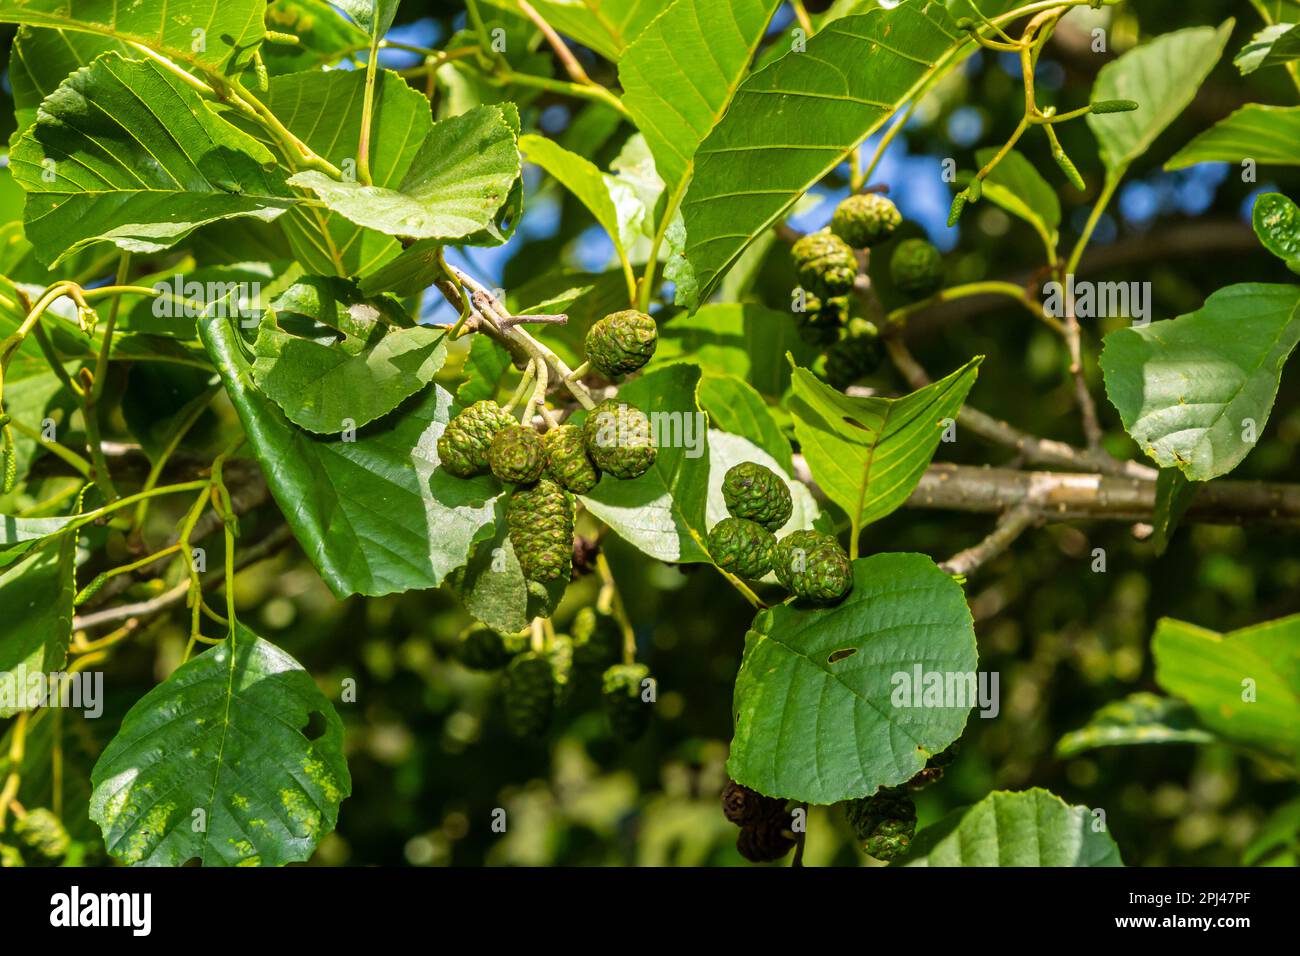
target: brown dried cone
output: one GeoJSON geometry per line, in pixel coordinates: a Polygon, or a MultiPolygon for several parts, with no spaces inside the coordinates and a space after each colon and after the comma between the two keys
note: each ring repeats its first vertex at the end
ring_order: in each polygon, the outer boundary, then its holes
{"type": "Polygon", "coordinates": [[[754,823],[742,827],[737,838],[737,849],[744,858],[755,863],[770,862],[783,858],[795,845],[795,841],[789,830],[790,819],[784,814],[764,817],[754,823]]]}
{"type": "Polygon", "coordinates": [[[748,825],[766,817],[783,815],[786,802],[777,798],[768,797],[740,784],[729,780],[721,795],[721,801],[724,814],[729,821],[738,826],[748,825]]]}

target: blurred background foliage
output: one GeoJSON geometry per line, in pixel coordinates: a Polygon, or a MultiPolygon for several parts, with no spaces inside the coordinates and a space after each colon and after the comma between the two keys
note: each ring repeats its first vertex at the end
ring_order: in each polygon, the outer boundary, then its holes
{"type": "MultiPolygon", "coordinates": [[[[545,740],[514,740],[504,729],[497,678],[468,671],[450,659],[450,648],[469,619],[446,590],[336,602],[300,553],[290,549],[238,576],[240,617],[302,661],[334,698],[353,680],[357,702],[340,704],[355,789],[314,861],[322,865],[741,865],[718,802],[730,733],[730,698],[751,608],[707,568],[672,568],[649,560],[611,538],[604,543],[637,634],[638,656],[652,666],[661,690],[651,731],[635,745],[617,744],[591,706],[571,705],[545,740]],[[506,833],[491,827],[496,809],[506,810],[506,833]]],[[[1001,673],[1001,713],[990,721],[971,715],[960,756],[943,781],[917,795],[921,827],[996,788],[1047,787],[1071,802],[1101,808],[1128,865],[1239,865],[1254,840],[1268,863],[1294,864],[1300,844],[1284,813],[1270,842],[1267,821],[1296,796],[1295,785],[1226,746],[1113,747],[1059,760],[1054,744],[1105,703],[1155,686],[1148,642],[1157,618],[1171,616],[1222,631],[1300,611],[1300,556],[1293,537],[1260,528],[1188,526],[1160,558],[1123,523],[1054,525],[1032,532],[968,583],[983,669],[1001,673]],[[1092,571],[1094,548],[1106,553],[1105,573],[1092,571]]],[[[1135,168],[1099,227],[1084,268],[1097,278],[1151,282],[1153,319],[1191,312],[1215,289],[1239,281],[1285,281],[1288,273],[1249,236],[1248,213],[1255,193],[1276,189],[1300,196],[1293,169],[1261,168],[1258,182],[1243,182],[1239,170],[1212,163],[1169,174],[1160,166],[1179,146],[1247,101],[1290,104],[1295,96],[1282,69],[1240,78],[1228,55],[1189,108],[1135,168]]],[[[968,210],[958,229],[944,226],[952,188],[940,175],[943,158],[971,170],[976,149],[1002,142],[1015,126],[1023,103],[1018,64],[985,50],[932,93],[888,151],[876,176],[907,216],[948,254],[949,282],[1032,277],[1043,257],[1033,230],[986,202],[968,210]]],[[[1063,347],[1012,303],[976,311],[954,307],[925,313],[908,332],[913,350],[932,372],[945,373],[975,354],[987,355],[971,403],[1038,435],[1080,442],[1063,347]]],[[[1237,16],[1230,55],[1261,25],[1248,4],[1225,0],[1146,0],[1111,11],[1076,11],[1064,22],[1037,67],[1041,101],[1069,109],[1085,104],[1098,68],[1142,37],[1237,16]],[[1106,27],[1107,53],[1090,50],[1092,25],[1106,27]]],[[[602,273],[611,265],[608,242],[578,203],[528,169],[528,210],[512,243],[455,260],[507,289],[515,306],[542,298],[527,283],[560,263],[582,273],[602,273]]],[[[72,792],[131,703],[178,664],[186,641],[182,613],[155,622],[114,653],[104,719],[48,721],[29,746],[66,734],[67,821],[87,862],[103,862],[103,849],[72,792]]],[[[443,112],[506,96],[522,102],[525,128],[539,129],[609,168],[632,130],[603,106],[480,83],[471,72],[450,63],[439,72],[438,109],[443,112]]],[[[916,550],[941,560],[987,534],[990,518],[904,509],[866,530],[863,552],[916,550]]],[[[1234,478],[1300,481],[1300,364],[1291,363],[1266,432],[1234,478]]],[[[1076,237],[1101,181],[1094,140],[1084,123],[1072,123],[1061,137],[1090,187],[1082,194],[1063,182],[1042,137],[1028,137],[1022,150],[1057,188],[1063,205],[1062,246],[1076,237]]],[[[460,3],[406,1],[393,38],[439,47],[465,27],[460,3]]],[[[838,809],[812,808],[805,861],[812,865],[863,864],[838,809]]],[[[774,243],[744,297],[786,309],[793,280],[784,245],[774,243]]],[[[790,224],[818,229],[847,188],[847,177],[819,186],[790,224]]],[[[525,42],[510,50],[533,72],[553,73],[556,65],[519,21],[505,25],[525,42]]],[[[941,446],[942,460],[1003,463],[1007,454],[972,440],[941,446]]],[[[590,576],[575,583],[555,617],[559,630],[597,591],[590,576]]],[[[1100,336],[1126,319],[1085,327],[1093,392],[1103,394],[1096,359],[1100,336]]],[[[1111,407],[1100,406],[1115,454],[1135,455],[1111,407]]],[[[786,42],[792,16],[785,6],[771,29],[773,50],[786,42]]],[[[579,50],[596,80],[617,81],[610,64],[579,50]]],[[[446,306],[432,293],[420,303],[425,317],[445,322],[446,306]]],[[[868,384],[890,393],[905,389],[886,369],[868,384]]],[[[420,57],[389,49],[385,66],[411,68],[420,57]]],[[[0,110],[0,133],[12,133],[12,102],[0,110]]],[[[459,362],[453,358],[442,378],[454,389],[459,362]]],[[[256,513],[244,521],[246,535],[257,536],[256,513]]],[[[672,313],[666,294],[656,307],[661,318],[672,313]]]]}

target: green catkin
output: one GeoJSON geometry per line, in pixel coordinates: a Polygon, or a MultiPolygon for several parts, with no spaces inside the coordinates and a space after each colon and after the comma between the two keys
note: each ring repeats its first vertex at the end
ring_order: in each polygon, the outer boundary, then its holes
{"type": "Polygon", "coordinates": [[[105,571],[96,576],[91,582],[76,595],[73,602],[74,606],[80,606],[93,597],[102,589],[109,579],[109,573],[105,571]]]}
{"type": "Polygon", "coordinates": [[[3,493],[7,494],[11,492],[17,483],[17,459],[12,429],[7,421],[3,428],[3,453],[5,459],[3,481],[3,493]]]}

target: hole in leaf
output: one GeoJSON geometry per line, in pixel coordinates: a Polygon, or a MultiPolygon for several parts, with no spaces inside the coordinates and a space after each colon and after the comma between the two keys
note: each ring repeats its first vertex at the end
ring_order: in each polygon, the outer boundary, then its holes
{"type": "Polygon", "coordinates": [[[325,718],[322,712],[318,711],[314,711],[310,714],[308,722],[303,731],[304,736],[311,741],[315,741],[324,735],[328,726],[325,718]]]}
{"type": "Polygon", "coordinates": [[[832,665],[848,658],[857,653],[858,648],[843,648],[831,652],[827,659],[827,663],[832,665]]]}

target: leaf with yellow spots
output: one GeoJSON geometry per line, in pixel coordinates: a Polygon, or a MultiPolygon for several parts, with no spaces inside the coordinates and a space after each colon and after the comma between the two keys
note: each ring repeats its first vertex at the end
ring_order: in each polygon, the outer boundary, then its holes
{"type": "Polygon", "coordinates": [[[340,803],[350,794],[351,781],[342,749],[342,724],[332,705],[297,660],[240,625],[233,638],[186,663],[132,707],[92,772],[91,817],[100,825],[108,851],[127,865],[177,866],[196,859],[205,865],[281,865],[308,859],[323,836],[334,828],[340,803]]]}

